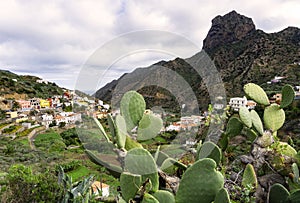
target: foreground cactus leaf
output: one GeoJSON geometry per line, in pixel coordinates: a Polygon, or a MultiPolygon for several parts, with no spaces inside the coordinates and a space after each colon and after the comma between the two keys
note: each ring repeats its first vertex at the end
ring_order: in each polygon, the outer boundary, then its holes
{"type": "Polygon", "coordinates": [[[143,115],[146,107],[146,104],[142,95],[141,95],[135,91],[130,91],[125,93],[121,100],[120,106],[120,110],[121,114],[124,118],[126,121],[127,130],[130,131],[136,126],[137,126],[143,115]]]}
{"type": "Polygon", "coordinates": [[[224,188],[222,188],[217,194],[215,198],[214,203],[230,203],[230,198],[228,193],[226,189],[224,188]]]}
{"type": "Polygon", "coordinates": [[[142,182],[141,179],[141,175],[132,174],[127,172],[123,172],[120,177],[120,185],[122,193],[122,198],[128,202],[129,200],[134,198],[142,182]]]}
{"type": "Polygon", "coordinates": [[[257,131],[260,135],[263,135],[264,130],[263,129],[263,125],[261,120],[258,114],[255,110],[251,110],[250,113],[252,121],[252,124],[253,126],[257,131]]]}
{"type": "Polygon", "coordinates": [[[216,171],[216,164],[214,160],[209,158],[205,158],[197,161],[192,166],[187,169],[182,178],[176,195],[176,203],[197,203],[201,200],[201,203],[211,203],[214,199],[219,190],[223,188],[224,178],[220,172],[216,171]]]}
{"type": "Polygon", "coordinates": [[[295,97],[295,92],[292,86],[290,85],[285,85],[282,89],[282,99],[280,103],[280,107],[283,108],[284,108],[290,105],[293,101],[295,97]]]}
{"type": "Polygon", "coordinates": [[[124,148],[125,146],[126,139],[127,133],[126,124],[125,120],[121,115],[117,115],[116,118],[116,130],[117,144],[119,148],[124,148]]]}
{"type": "Polygon", "coordinates": [[[297,151],[291,146],[287,143],[285,142],[279,142],[277,146],[276,145],[276,150],[282,154],[286,156],[293,157],[295,157],[297,153],[297,151]]]}
{"type": "Polygon", "coordinates": [[[248,97],[249,97],[259,104],[265,105],[265,106],[270,104],[267,95],[263,89],[259,86],[253,83],[249,83],[244,86],[244,91],[248,97]]]}
{"type": "Polygon", "coordinates": [[[252,120],[251,115],[249,111],[246,107],[240,107],[239,112],[240,118],[243,123],[249,128],[253,127],[252,126],[252,120]]]}
{"type": "Polygon", "coordinates": [[[242,184],[245,188],[249,185],[253,186],[254,188],[258,188],[257,187],[258,184],[256,175],[253,165],[249,164],[247,164],[245,169],[244,172],[242,180],[242,184]]]}
{"type": "Polygon", "coordinates": [[[162,119],[155,116],[151,113],[149,114],[144,114],[142,118],[139,123],[138,130],[137,140],[142,141],[151,139],[157,136],[163,126],[163,122],[162,119]]]}
{"type": "Polygon", "coordinates": [[[282,110],[278,104],[272,104],[272,105],[265,108],[264,113],[263,120],[264,118],[265,127],[273,132],[277,131],[279,129],[283,126],[285,119],[285,113],[283,109],[282,110]]]}
{"type": "Polygon", "coordinates": [[[139,148],[134,148],[127,152],[127,154],[125,158],[125,162],[124,171],[134,174],[136,174],[141,175],[142,179],[142,182],[144,182],[149,178],[151,182],[152,186],[152,188],[150,188],[150,191],[155,192],[158,190],[159,186],[159,178],[157,169],[156,164],[152,156],[147,150],[139,148]]]}
{"type": "Polygon", "coordinates": [[[222,154],[221,150],[217,145],[210,141],[207,141],[206,143],[205,141],[201,148],[199,152],[198,159],[206,158],[210,158],[214,160],[217,163],[215,164],[219,164],[221,160],[222,154]]]}
{"type": "MultiPolygon", "coordinates": [[[[122,169],[120,165],[115,165],[108,162],[102,158],[101,158],[100,154],[95,154],[97,153],[86,149],[85,151],[91,160],[95,163],[105,167],[106,168],[110,170],[114,171],[118,173],[121,173],[122,171],[122,169]]],[[[109,158],[110,160],[115,159],[116,159],[117,162],[117,156],[111,155],[106,155],[108,154],[104,155],[107,159],[109,158]]]]}
{"type": "Polygon", "coordinates": [[[142,203],[160,203],[155,197],[148,193],[145,193],[143,198],[142,203]]]}
{"type": "Polygon", "coordinates": [[[125,149],[128,151],[135,148],[143,148],[143,146],[141,144],[134,140],[130,137],[128,135],[126,136],[125,149]]]}
{"type": "Polygon", "coordinates": [[[239,135],[241,131],[243,128],[243,124],[241,120],[239,118],[235,117],[231,117],[228,122],[227,125],[226,129],[226,133],[229,137],[233,137],[239,135]]]}
{"type": "Polygon", "coordinates": [[[97,126],[99,127],[100,133],[106,140],[107,142],[111,142],[104,129],[102,125],[97,118],[93,118],[97,126]]]}
{"type": "Polygon", "coordinates": [[[175,203],[175,198],[173,194],[167,191],[163,190],[158,190],[158,191],[153,194],[153,195],[159,202],[160,203],[175,203]]]}
{"type": "Polygon", "coordinates": [[[113,118],[111,114],[107,114],[107,120],[111,134],[113,142],[116,143],[117,139],[116,135],[118,133],[116,132],[117,128],[113,118]]]}
{"type": "Polygon", "coordinates": [[[287,203],[288,201],[289,193],[287,189],[285,187],[278,183],[277,183],[273,185],[272,185],[269,192],[269,202],[272,203],[287,203]]]}
{"type": "Polygon", "coordinates": [[[300,201],[300,190],[297,190],[293,192],[289,195],[288,199],[290,203],[299,203],[300,201]]]}

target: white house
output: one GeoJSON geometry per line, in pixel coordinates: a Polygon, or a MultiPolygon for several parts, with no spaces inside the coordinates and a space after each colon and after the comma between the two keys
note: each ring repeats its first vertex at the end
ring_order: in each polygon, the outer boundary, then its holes
{"type": "Polygon", "coordinates": [[[48,126],[52,123],[54,118],[53,119],[53,115],[49,114],[45,114],[41,116],[42,118],[42,123],[41,121],[42,125],[47,126],[48,126]]]}
{"type": "Polygon", "coordinates": [[[172,124],[166,127],[166,131],[178,131],[176,132],[180,131],[181,126],[179,125],[174,125],[172,124]]]}
{"type": "Polygon", "coordinates": [[[251,100],[247,100],[247,99],[245,96],[242,98],[239,97],[231,98],[229,104],[231,108],[235,111],[239,111],[240,107],[247,107],[249,109],[254,109],[256,105],[256,102],[255,102],[251,100]]]}
{"type": "Polygon", "coordinates": [[[36,80],[37,83],[43,83],[48,84],[48,81],[41,79],[36,80]]]}

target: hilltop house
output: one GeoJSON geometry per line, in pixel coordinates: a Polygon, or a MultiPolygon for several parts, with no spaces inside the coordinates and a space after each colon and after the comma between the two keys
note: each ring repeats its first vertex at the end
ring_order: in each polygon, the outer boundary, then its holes
{"type": "Polygon", "coordinates": [[[256,104],[257,103],[252,100],[247,100],[247,99],[245,96],[242,98],[239,97],[231,98],[229,104],[231,108],[235,111],[239,111],[240,107],[244,107],[243,106],[248,108],[249,109],[254,109],[256,105],[256,104]]]}

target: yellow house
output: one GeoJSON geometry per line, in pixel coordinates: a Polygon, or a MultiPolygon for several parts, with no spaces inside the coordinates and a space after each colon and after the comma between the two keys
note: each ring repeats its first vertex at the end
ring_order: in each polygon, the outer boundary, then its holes
{"type": "Polygon", "coordinates": [[[43,108],[49,108],[50,106],[50,101],[46,100],[40,99],[40,107],[43,108]]]}

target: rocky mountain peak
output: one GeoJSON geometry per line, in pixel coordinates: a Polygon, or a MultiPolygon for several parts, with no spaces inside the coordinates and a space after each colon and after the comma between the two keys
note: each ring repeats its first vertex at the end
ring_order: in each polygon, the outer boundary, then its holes
{"type": "Polygon", "coordinates": [[[204,39],[203,44],[203,49],[208,50],[208,49],[212,49],[222,45],[243,39],[246,36],[253,31],[255,31],[255,26],[251,18],[249,18],[240,14],[235,11],[231,11],[231,12],[223,16],[218,15],[220,16],[215,17],[212,21],[212,25],[210,29],[206,38],[204,39]]]}

